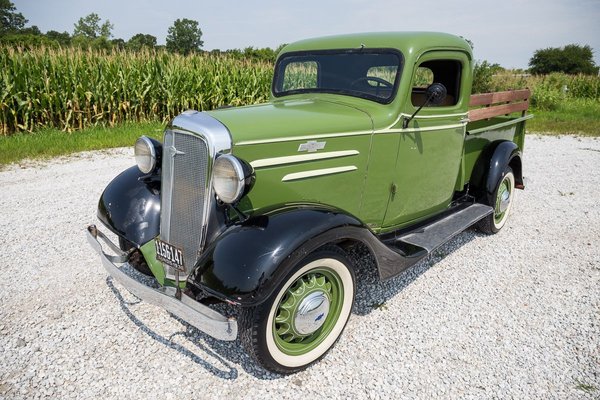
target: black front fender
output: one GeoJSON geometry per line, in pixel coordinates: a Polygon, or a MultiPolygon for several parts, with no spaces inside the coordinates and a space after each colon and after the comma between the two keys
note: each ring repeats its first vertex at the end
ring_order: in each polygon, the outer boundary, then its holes
{"type": "Polygon", "coordinates": [[[97,215],[101,222],[117,235],[124,238],[135,245],[140,246],[159,235],[160,223],[160,182],[159,177],[148,177],[139,170],[136,165],[123,172],[111,181],[104,191],[99,201],[97,215]]]}
{"type": "Polygon", "coordinates": [[[188,280],[190,284],[218,297],[246,305],[259,304],[271,295],[293,266],[313,250],[327,243],[342,239],[345,235],[344,231],[354,230],[367,231],[357,219],[338,210],[321,206],[286,206],[231,226],[207,247],[188,280]]]}

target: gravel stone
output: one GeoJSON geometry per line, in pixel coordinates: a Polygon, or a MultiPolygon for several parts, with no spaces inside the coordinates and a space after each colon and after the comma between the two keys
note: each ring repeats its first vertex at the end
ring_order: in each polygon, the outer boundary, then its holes
{"type": "MultiPolygon", "coordinates": [[[[470,228],[413,268],[387,282],[379,282],[371,260],[363,249],[356,249],[358,287],[355,310],[339,343],[321,362],[293,376],[282,376],[264,371],[247,356],[238,341],[229,343],[217,341],[155,307],[139,301],[107,275],[98,258],[85,241],[84,228],[96,221],[96,205],[101,192],[114,176],[135,163],[130,149],[82,153],[44,162],[26,162],[5,167],[0,173],[0,331],[0,398],[5,399],[109,399],[267,398],[470,399],[493,398],[598,399],[600,395],[600,140],[592,138],[527,136],[524,160],[527,190],[519,191],[508,224],[498,235],[486,236],[470,228]]],[[[235,315],[235,308],[223,307],[219,310],[235,315]]]]}

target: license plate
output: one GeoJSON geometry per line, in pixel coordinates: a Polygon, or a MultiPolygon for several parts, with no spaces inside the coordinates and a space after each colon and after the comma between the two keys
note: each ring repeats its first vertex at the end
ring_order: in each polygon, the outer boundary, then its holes
{"type": "Polygon", "coordinates": [[[184,262],[182,250],[170,244],[159,239],[155,239],[155,243],[157,259],[158,260],[166,264],[179,270],[184,270],[184,262]]]}

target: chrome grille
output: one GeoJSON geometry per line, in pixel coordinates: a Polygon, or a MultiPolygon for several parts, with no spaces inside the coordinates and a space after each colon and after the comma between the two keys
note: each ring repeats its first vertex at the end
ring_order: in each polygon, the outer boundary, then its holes
{"type": "MultiPolygon", "coordinates": [[[[161,219],[161,239],[183,249],[184,263],[186,270],[183,275],[187,275],[197,260],[199,254],[202,249],[204,237],[205,214],[208,189],[209,154],[207,143],[200,137],[166,129],[164,138],[162,170],[161,219]]],[[[174,269],[168,268],[166,277],[173,278],[175,273],[174,269]]]]}

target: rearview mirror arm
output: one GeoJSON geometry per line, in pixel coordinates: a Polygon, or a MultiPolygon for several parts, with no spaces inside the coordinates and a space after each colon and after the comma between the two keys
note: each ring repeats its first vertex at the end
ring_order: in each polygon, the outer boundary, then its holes
{"type": "Polygon", "coordinates": [[[423,107],[427,105],[434,96],[433,92],[420,107],[409,117],[403,117],[403,123],[402,128],[405,129],[407,128],[409,123],[420,111],[423,107]]]}
{"type": "Polygon", "coordinates": [[[445,86],[441,83],[435,83],[435,82],[428,86],[426,92],[427,98],[425,102],[408,118],[404,117],[403,122],[403,129],[407,128],[409,123],[423,107],[430,103],[437,105],[441,104],[445,99],[447,94],[447,90],[445,86]]]}

